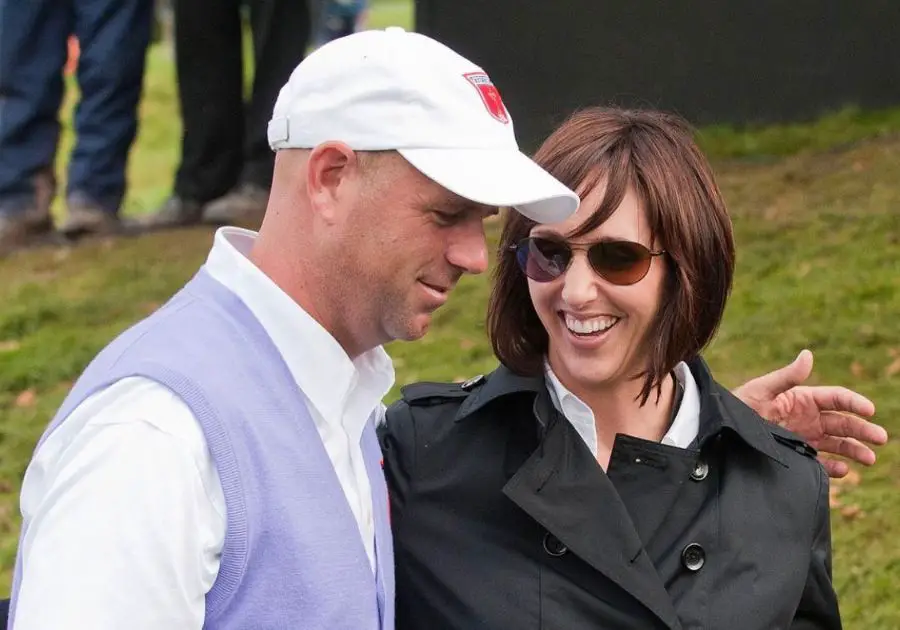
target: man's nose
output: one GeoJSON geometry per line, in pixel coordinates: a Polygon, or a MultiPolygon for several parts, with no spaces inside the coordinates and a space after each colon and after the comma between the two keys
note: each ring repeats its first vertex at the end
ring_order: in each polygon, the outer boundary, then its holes
{"type": "Polygon", "coordinates": [[[460,225],[451,237],[447,250],[446,258],[452,265],[468,273],[479,274],[487,270],[488,263],[487,248],[483,223],[480,219],[460,225]]]}

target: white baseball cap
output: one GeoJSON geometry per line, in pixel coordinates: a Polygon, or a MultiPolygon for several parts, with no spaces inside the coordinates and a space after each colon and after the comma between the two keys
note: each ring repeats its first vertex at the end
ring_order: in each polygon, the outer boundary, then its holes
{"type": "Polygon", "coordinates": [[[442,44],[426,36],[392,27],[385,30],[363,31],[334,40],[313,52],[296,68],[278,96],[267,132],[271,149],[312,148],[326,141],[340,141],[359,151],[397,150],[407,161],[432,180],[463,198],[485,205],[514,207],[525,216],[544,224],[562,221],[578,210],[579,197],[519,150],[510,116],[499,93],[484,70],[442,44]]]}

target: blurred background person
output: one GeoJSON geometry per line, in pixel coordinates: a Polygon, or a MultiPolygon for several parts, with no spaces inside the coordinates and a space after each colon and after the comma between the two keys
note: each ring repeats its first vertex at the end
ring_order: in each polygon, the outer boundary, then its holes
{"type": "Polygon", "coordinates": [[[60,133],[59,112],[64,92],[63,70],[69,58],[70,36],[74,34],[80,47],[76,76],[81,95],[73,119],[76,141],[69,163],[66,191],[67,217],[59,229],[68,236],[116,231],[120,225],[118,215],[125,192],[127,158],[137,131],[137,108],[141,95],[146,54],[150,39],[153,16],[153,0],[0,0],[0,255],[48,235],[54,229],[49,209],[56,192],[54,165],[60,133]]]}
{"type": "Polygon", "coordinates": [[[313,42],[315,47],[319,47],[333,40],[365,29],[369,6],[368,0],[319,0],[315,22],[313,42]]]}
{"type": "Polygon", "coordinates": [[[183,125],[180,163],[176,172],[173,192],[158,211],[142,219],[141,223],[148,227],[166,227],[206,222],[216,224],[231,223],[257,227],[266,207],[274,162],[267,138],[267,124],[280,88],[305,55],[310,33],[310,12],[307,0],[174,0],[173,7],[178,96],[183,125]],[[242,16],[245,8],[249,14],[254,70],[251,94],[245,103],[242,16]]]}

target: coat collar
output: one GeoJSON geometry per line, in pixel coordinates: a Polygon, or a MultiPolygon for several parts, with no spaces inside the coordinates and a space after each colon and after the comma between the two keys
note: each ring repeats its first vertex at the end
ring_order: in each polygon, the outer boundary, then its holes
{"type": "MultiPolygon", "coordinates": [[[[455,417],[455,421],[459,422],[471,417],[478,411],[498,399],[510,396],[535,396],[547,389],[543,374],[535,376],[528,376],[516,374],[502,364],[487,376],[484,383],[477,389],[462,403],[455,417]]],[[[538,417],[542,422],[546,422],[546,418],[538,417]]]]}
{"type": "MultiPolygon", "coordinates": [[[[772,429],[749,407],[725,388],[714,380],[704,359],[698,356],[687,361],[699,389],[701,410],[698,441],[701,446],[724,430],[732,432],[752,448],[784,466],[788,467],[788,461],[772,434],[772,429]]],[[[472,392],[461,405],[454,419],[458,422],[474,417],[477,412],[495,401],[505,397],[522,396],[536,397],[547,390],[547,383],[543,374],[532,376],[516,374],[503,364],[488,375],[483,384],[472,392]]],[[[546,413],[547,405],[535,404],[536,418],[546,427],[551,417],[546,413]]]]}
{"type": "Polygon", "coordinates": [[[698,440],[701,447],[709,440],[725,430],[731,431],[749,446],[785,467],[789,465],[784,450],[780,448],[773,435],[774,425],[770,426],[754,411],[729,391],[714,380],[706,363],[700,356],[687,362],[697,383],[700,394],[701,408],[698,440]]]}

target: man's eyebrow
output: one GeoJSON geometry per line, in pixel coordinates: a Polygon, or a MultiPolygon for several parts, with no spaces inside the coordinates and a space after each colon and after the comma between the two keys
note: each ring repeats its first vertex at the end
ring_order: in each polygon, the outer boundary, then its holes
{"type": "Polygon", "coordinates": [[[479,205],[461,197],[454,197],[449,199],[445,200],[444,207],[448,210],[458,212],[463,212],[471,210],[479,205]]]}
{"type": "Polygon", "coordinates": [[[489,216],[498,214],[500,210],[498,207],[467,200],[463,198],[459,197],[451,200],[448,204],[448,209],[458,212],[476,213],[482,215],[489,216]]]}
{"type": "Polygon", "coordinates": [[[499,214],[500,210],[498,207],[480,203],[469,200],[455,194],[452,196],[446,197],[439,200],[432,200],[427,205],[435,209],[454,214],[478,214],[484,216],[491,216],[499,214]]]}

